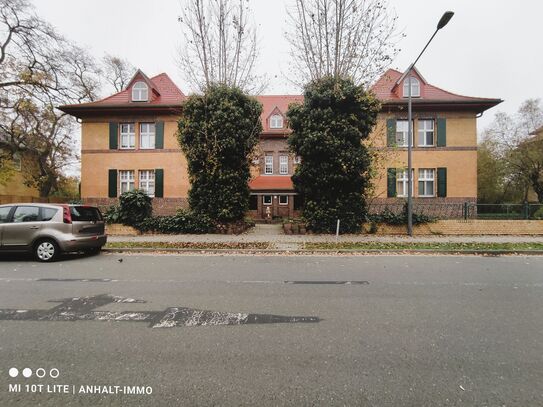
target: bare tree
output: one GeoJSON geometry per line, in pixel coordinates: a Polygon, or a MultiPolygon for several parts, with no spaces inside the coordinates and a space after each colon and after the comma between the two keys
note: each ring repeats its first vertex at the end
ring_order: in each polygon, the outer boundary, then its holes
{"type": "Polygon", "coordinates": [[[543,108],[539,99],[529,99],[522,104],[516,115],[512,116],[502,112],[496,114],[493,122],[483,135],[483,143],[492,142],[495,147],[495,156],[506,164],[505,182],[523,186],[524,200],[528,200],[528,192],[530,187],[534,190],[540,203],[543,203],[543,137],[534,135],[534,131],[543,125],[543,108]]]}
{"type": "Polygon", "coordinates": [[[12,154],[19,154],[24,164],[25,184],[39,188],[40,196],[46,196],[56,187],[56,183],[63,170],[77,158],[72,137],[75,124],[74,120],[55,108],[61,104],[78,103],[95,100],[99,85],[99,70],[94,61],[85,51],[66,40],[47,23],[37,17],[30,3],[26,0],[0,0],[0,150],[12,154]]]}
{"type": "Polygon", "coordinates": [[[292,74],[290,80],[299,85],[327,76],[351,78],[355,83],[368,85],[387,68],[398,51],[396,45],[400,36],[397,32],[396,25],[397,17],[389,12],[387,0],[294,0],[295,5],[288,10],[291,29],[287,34],[291,47],[292,74]]]}
{"type": "Polygon", "coordinates": [[[184,0],[183,4],[182,15],[179,19],[181,25],[184,42],[179,48],[178,63],[182,72],[188,81],[195,89],[203,91],[213,84],[221,84],[238,87],[247,92],[258,92],[263,88],[262,81],[254,72],[255,63],[258,56],[256,28],[249,23],[250,10],[248,6],[248,0],[184,0]]]}
{"type": "Polygon", "coordinates": [[[102,59],[103,72],[102,73],[104,78],[115,90],[117,92],[124,90],[135,73],[136,69],[128,60],[107,54],[102,59]]]}

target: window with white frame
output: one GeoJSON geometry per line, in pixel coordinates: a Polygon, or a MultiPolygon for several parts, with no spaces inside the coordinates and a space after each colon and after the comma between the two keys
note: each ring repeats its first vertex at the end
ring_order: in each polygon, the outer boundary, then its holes
{"type": "MultiPolygon", "coordinates": [[[[414,97],[420,97],[420,83],[418,79],[412,76],[410,77],[411,81],[411,96],[414,97]]],[[[405,78],[404,80],[403,87],[403,96],[407,98],[409,95],[409,78],[405,78]]]]}
{"type": "Polygon", "coordinates": [[[140,123],[140,149],[155,149],[155,123],[140,123]]]}
{"type": "Polygon", "coordinates": [[[139,170],[139,189],[146,193],[149,197],[154,197],[155,193],[155,170],[139,170]]]}
{"type": "Polygon", "coordinates": [[[297,165],[301,164],[302,160],[300,155],[299,157],[298,155],[294,157],[294,164],[298,164],[297,165]]]}
{"type": "Polygon", "coordinates": [[[119,189],[121,194],[126,192],[133,191],[135,188],[134,171],[130,170],[123,170],[119,172],[120,187],[119,189]]]}
{"type": "Polygon", "coordinates": [[[148,101],[148,87],[146,83],[141,81],[135,83],[132,88],[132,101],[148,101]]]}
{"type": "Polygon", "coordinates": [[[284,124],[284,120],[282,115],[276,114],[275,114],[270,117],[270,128],[273,129],[279,129],[283,128],[284,124]]]}
{"type": "Polygon", "coordinates": [[[423,119],[418,121],[418,146],[425,147],[434,146],[434,120],[423,119]]]}
{"type": "Polygon", "coordinates": [[[120,143],[121,149],[135,149],[135,127],[134,123],[124,123],[120,125],[120,143]]]}
{"type": "MultiPolygon", "coordinates": [[[[399,197],[407,197],[408,195],[408,171],[406,170],[398,170],[396,173],[396,184],[397,182],[396,191],[396,196],[399,197]]],[[[412,179],[411,190],[413,196],[413,187],[414,181],[413,176],[414,172],[412,169],[412,179]]]]}
{"type": "Polygon", "coordinates": [[[408,147],[408,134],[409,130],[408,125],[408,120],[397,120],[396,123],[396,145],[399,147],[408,147]]]}
{"type": "Polygon", "coordinates": [[[288,195],[280,195],[279,198],[279,205],[288,205],[288,195]]]}
{"type": "Polygon", "coordinates": [[[280,155],[279,160],[279,172],[281,175],[285,175],[288,174],[288,156],[286,155],[280,155]]]}
{"type": "Polygon", "coordinates": [[[268,175],[273,174],[273,155],[266,155],[265,158],[265,174],[268,175]]]}
{"type": "Polygon", "coordinates": [[[434,196],[435,186],[435,169],[419,169],[418,188],[418,195],[422,197],[430,197],[434,196]]]}
{"type": "Polygon", "coordinates": [[[268,205],[272,205],[272,195],[263,195],[263,205],[270,206],[268,205]]]}

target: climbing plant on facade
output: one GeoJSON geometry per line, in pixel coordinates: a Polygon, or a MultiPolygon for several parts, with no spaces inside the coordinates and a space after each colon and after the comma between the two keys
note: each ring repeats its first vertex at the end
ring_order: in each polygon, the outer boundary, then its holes
{"type": "Polygon", "coordinates": [[[183,113],[179,123],[178,139],[187,160],[190,183],[189,202],[191,209],[196,213],[205,215],[215,222],[224,223],[242,220],[249,206],[249,193],[250,165],[262,127],[260,119],[262,108],[259,102],[243,93],[240,89],[223,85],[213,85],[206,89],[203,95],[191,95],[183,106],[183,113]]]}
{"type": "Polygon", "coordinates": [[[337,219],[340,219],[341,233],[352,233],[360,231],[366,212],[365,191],[368,186],[368,171],[371,160],[367,148],[364,144],[376,122],[380,106],[378,101],[361,86],[357,86],[351,79],[335,77],[325,77],[311,82],[305,87],[303,104],[292,105],[287,114],[292,132],[289,138],[289,145],[293,153],[301,157],[301,163],[297,168],[293,177],[294,188],[305,202],[303,212],[308,228],[316,232],[330,233],[335,231],[337,219]]]}

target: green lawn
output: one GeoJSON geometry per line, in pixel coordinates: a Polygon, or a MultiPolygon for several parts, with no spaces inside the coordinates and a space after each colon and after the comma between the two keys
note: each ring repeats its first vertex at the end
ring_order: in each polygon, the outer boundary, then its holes
{"type": "Polygon", "coordinates": [[[415,242],[411,243],[401,242],[340,242],[336,243],[305,243],[304,249],[309,250],[443,250],[462,251],[485,250],[504,250],[508,251],[523,250],[543,250],[543,243],[459,243],[439,242],[435,243],[415,242]]]}
{"type": "Polygon", "coordinates": [[[266,249],[270,248],[270,244],[266,242],[226,242],[222,243],[212,242],[159,242],[145,241],[143,242],[109,242],[103,247],[112,249],[131,248],[162,249],[185,249],[206,250],[229,249],[233,250],[244,249],[266,249]]]}

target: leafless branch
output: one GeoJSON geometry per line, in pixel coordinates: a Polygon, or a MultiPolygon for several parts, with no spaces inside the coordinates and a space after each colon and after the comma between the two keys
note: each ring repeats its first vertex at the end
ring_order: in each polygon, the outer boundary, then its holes
{"type": "Polygon", "coordinates": [[[288,9],[290,31],[286,34],[291,46],[292,74],[289,79],[300,86],[310,81],[327,76],[352,78],[356,83],[368,85],[376,79],[388,66],[399,50],[395,47],[401,36],[397,31],[396,25],[397,17],[390,12],[386,0],[294,0],[294,6],[288,9]]]}
{"type": "Polygon", "coordinates": [[[257,93],[262,90],[264,80],[254,73],[254,68],[258,55],[256,28],[249,21],[250,12],[247,0],[183,0],[182,5],[182,15],[179,19],[182,29],[183,42],[179,47],[177,60],[182,73],[195,90],[203,91],[213,84],[221,84],[238,87],[247,92],[257,93]]]}

